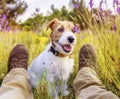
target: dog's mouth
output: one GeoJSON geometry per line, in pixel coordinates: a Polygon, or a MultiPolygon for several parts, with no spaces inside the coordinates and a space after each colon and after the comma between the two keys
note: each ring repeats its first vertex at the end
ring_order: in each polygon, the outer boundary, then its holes
{"type": "Polygon", "coordinates": [[[64,51],[68,53],[72,50],[72,46],[67,44],[60,44],[60,45],[64,51]]]}

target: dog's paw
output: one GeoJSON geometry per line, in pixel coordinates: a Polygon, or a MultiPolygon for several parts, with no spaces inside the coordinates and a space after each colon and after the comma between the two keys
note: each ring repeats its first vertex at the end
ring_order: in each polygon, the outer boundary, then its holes
{"type": "Polygon", "coordinates": [[[63,93],[63,96],[65,96],[69,95],[69,91],[65,90],[63,93]]]}

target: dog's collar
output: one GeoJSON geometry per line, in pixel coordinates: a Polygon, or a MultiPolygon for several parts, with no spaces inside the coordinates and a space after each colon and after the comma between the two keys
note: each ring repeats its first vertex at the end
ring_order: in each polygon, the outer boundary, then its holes
{"type": "Polygon", "coordinates": [[[51,46],[49,50],[50,51],[56,56],[63,57],[69,56],[61,53],[60,53],[57,51],[51,46]]]}

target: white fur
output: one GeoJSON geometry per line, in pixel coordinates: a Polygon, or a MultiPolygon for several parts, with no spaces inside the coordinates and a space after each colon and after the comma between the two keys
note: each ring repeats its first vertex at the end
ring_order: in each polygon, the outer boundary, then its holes
{"type": "MultiPolygon", "coordinates": [[[[62,57],[56,56],[50,51],[49,51],[51,46],[53,45],[49,44],[47,48],[35,59],[33,61],[31,64],[29,70],[28,68],[28,73],[30,77],[30,81],[32,86],[35,87],[37,86],[37,82],[41,80],[42,78],[42,76],[45,72],[46,74],[46,79],[48,80],[49,84],[49,88],[50,92],[53,97],[57,97],[60,92],[64,95],[68,95],[69,92],[67,90],[67,83],[70,73],[73,71],[74,61],[73,59],[69,57],[69,55],[67,57],[62,57]],[[54,91],[52,87],[54,86],[54,91]]],[[[60,52],[65,53],[61,48],[59,44],[59,43],[61,44],[69,44],[69,42],[68,43],[67,39],[69,36],[73,36],[75,39],[75,41],[71,44],[72,48],[71,52],[68,54],[70,54],[73,50],[73,46],[76,42],[76,38],[75,38],[74,34],[66,32],[67,33],[63,33],[63,34],[60,38],[58,42],[58,43],[55,43],[56,47],[54,48],[60,52]]]]}
{"type": "Polygon", "coordinates": [[[32,86],[35,87],[37,83],[36,82],[38,75],[40,75],[43,71],[45,69],[47,70],[48,80],[53,82],[54,78],[54,77],[58,77],[57,78],[65,80],[68,79],[69,75],[73,70],[74,60],[69,58],[69,56],[67,57],[58,57],[54,55],[50,50],[49,52],[50,46],[48,46],[46,50],[40,54],[37,58],[33,60],[32,65],[31,63],[29,70],[28,68],[28,72],[30,76],[33,80],[31,80],[32,86]]]}

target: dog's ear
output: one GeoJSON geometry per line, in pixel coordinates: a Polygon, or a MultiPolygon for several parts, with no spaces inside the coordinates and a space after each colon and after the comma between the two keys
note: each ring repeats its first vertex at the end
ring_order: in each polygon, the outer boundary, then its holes
{"type": "Polygon", "coordinates": [[[59,20],[56,18],[52,20],[48,23],[47,28],[48,30],[49,28],[52,29],[53,28],[53,24],[57,21],[59,20]]]}

